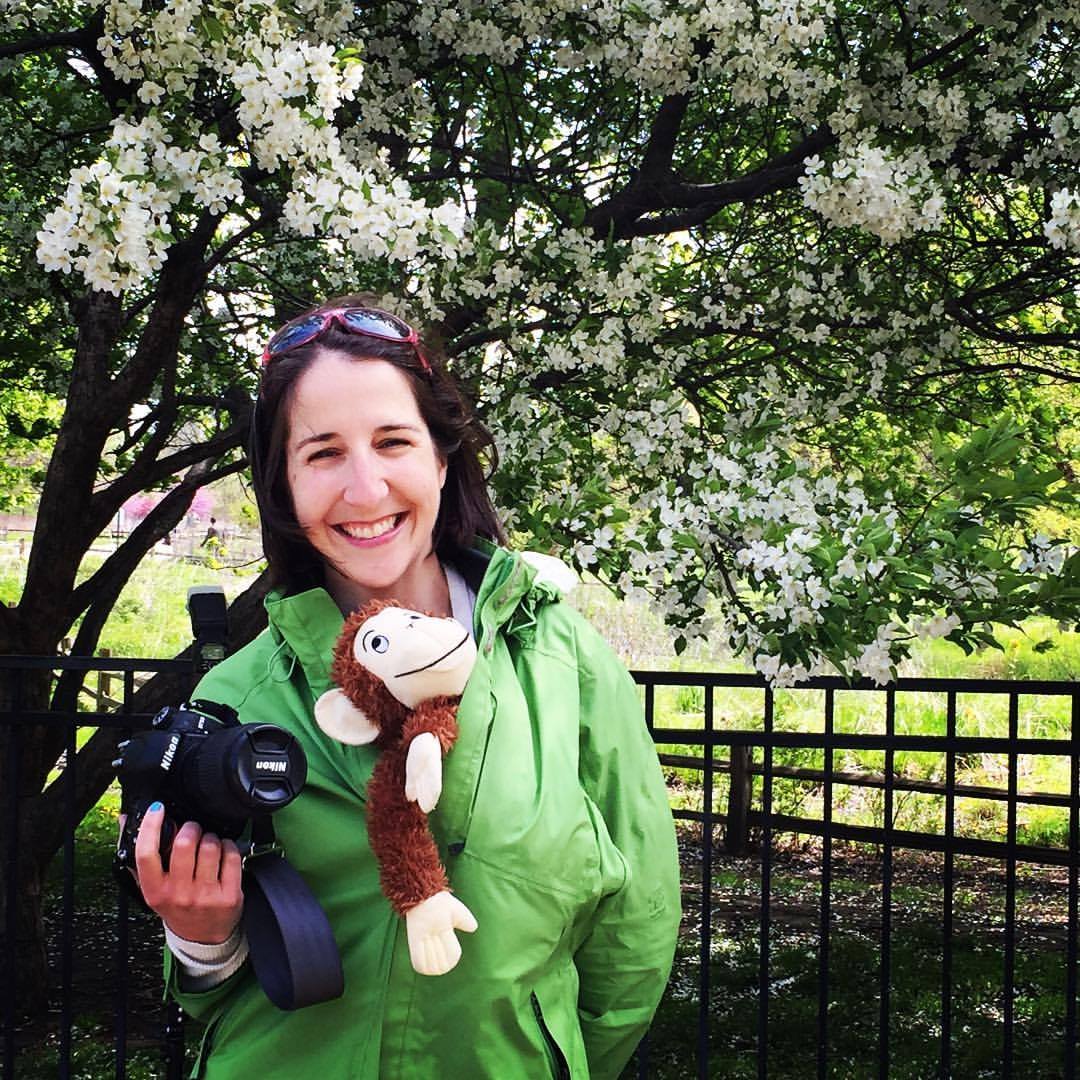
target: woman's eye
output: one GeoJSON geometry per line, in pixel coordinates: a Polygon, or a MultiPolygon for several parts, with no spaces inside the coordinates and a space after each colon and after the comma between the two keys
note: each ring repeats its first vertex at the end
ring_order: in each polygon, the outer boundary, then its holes
{"type": "Polygon", "coordinates": [[[397,437],[384,440],[379,444],[381,448],[388,449],[393,449],[403,447],[410,445],[407,439],[397,437]]]}
{"type": "Polygon", "coordinates": [[[326,447],[318,450],[311,454],[308,460],[313,461],[330,458],[337,455],[339,451],[335,448],[326,447]]]}

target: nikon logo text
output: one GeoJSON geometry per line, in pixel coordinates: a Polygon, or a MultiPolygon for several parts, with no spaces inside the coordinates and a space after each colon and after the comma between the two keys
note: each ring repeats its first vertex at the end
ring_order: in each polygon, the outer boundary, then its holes
{"type": "Polygon", "coordinates": [[[258,770],[274,772],[285,772],[287,768],[287,763],[283,761],[261,761],[257,760],[254,767],[258,770]]]}
{"type": "Polygon", "coordinates": [[[170,742],[163,755],[161,764],[163,769],[167,770],[171,767],[180,739],[179,734],[175,734],[171,737],[170,742]]]}

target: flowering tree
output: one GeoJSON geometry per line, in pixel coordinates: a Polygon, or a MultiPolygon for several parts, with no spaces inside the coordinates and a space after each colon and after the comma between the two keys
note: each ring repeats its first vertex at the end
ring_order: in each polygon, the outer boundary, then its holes
{"type": "Polygon", "coordinates": [[[141,493],[126,500],[122,508],[126,514],[137,520],[142,520],[152,511],[159,501],[159,497],[148,493],[141,493]]]}
{"type": "Polygon", "coordinates": [[[965,5],[948,0],[855,4],[842,0],[557,0],[279,4],[270,0],[0,0],[7,27],[0,49],[6,217],[0,247],[3,354],[10,379],[65,395],[22,603],[0,615],[0,648],[48,651],[82,612],[79,648],[91,649],[119,588],[143,553],[181,517],[197,486],[239,467],[259,344],[269,327],[314,298],[366,287],[409,318],[434,326],[497,438],[503,462],[494,482],[512,528],[534,543],[562,550],[626,594],[651,593],[680,637],[719,632],[777,683],[838,669],[884,681],[915,636],[946,636],[970,648],[989,639],[991,620],[1015,621],[1034,611],[1074,618],[1080,593],[1080,559],[1061,539],[1038,533],[1032,511],[1069,499],[1080,269],[1080,3],[965,5]],[[90,540],[128,496],[176,477],[175,485],[95,576],[76,588],[75,569],[90,540]]]}
{"type": "Polygon", "coordinates": [[[199,488],[196,492],[188,508],[190,513],[199,518],[204,518],[209,517],[214,505],[214,499],[213,494],[209,489],[203,488],[199,488]]]}

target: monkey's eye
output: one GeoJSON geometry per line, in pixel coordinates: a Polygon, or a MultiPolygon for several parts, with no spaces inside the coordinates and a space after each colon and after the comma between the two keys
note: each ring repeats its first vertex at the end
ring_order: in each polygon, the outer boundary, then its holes
{"type": "Polygon", "coordinates": [[[389,639],[382,635],[376,634],[370,639],[369,646],[371,651],[380,654],[386,652],[389,646],[389,639]]]}

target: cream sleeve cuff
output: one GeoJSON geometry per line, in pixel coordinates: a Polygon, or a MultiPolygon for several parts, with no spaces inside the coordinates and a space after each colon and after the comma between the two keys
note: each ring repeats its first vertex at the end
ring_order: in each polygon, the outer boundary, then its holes
{"type": "Polygon", "coordinates": [[[239,924],[227,940],[219,944],[208,944],[189,941],[172,932],[168,927],[164,927],[167,946],[179,963],[181,971],[181,988],[186,991],[203,992],[223,982],[242,966],[248,955],[248,944],[242,928],[239,924]]]}

